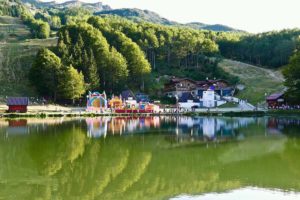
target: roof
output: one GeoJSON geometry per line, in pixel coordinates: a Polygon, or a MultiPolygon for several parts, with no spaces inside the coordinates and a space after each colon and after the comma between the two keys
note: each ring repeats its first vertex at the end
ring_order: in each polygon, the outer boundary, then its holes
{"type": "Polygon", "coordinates": [[[282,97],[283,97],[284,94],[282,93],[273,93],[275,94],[271,94],[271,95],[267,97],[267,100],[276,100],[282,97]]]}
{"type": "Polygon", "coordinates": [[[133,97],[131,98],[136,99],[135,95],[134,94],[131,90],[125,90],[124,92],[123,90],[121,94],[122,98],[123,99],[129,100],[128,99],[129,97],[133,97]]]}
{"type": "Polygon", "coordinates": [[[195,99],[191,93],[189,92],[184,92],[186,93],[182,93],[182,96],[179,98],[178,102],[187,102],[189,100],[195,100],[195,99]]]}
{"type": "Polygon", "coordinates": [[[195,83],[197,82],[193,80],[188,78],[173,78],[169,81],[172,83],[177,83],[183,81],[188,81],[194,83],[195,83]]]}
{"type": "Polygon", "coordinates": [[[211,80],[197,81],[197,85],[199,86],[208,85],[216,84],[222,82],[227,83],[225,84],[229,85],[228,81],[221,79],[214,79],[216,80],[211,80]]]}
{"type": "Polygon", "coordinates": [[[29,104],[29,100],[28,97],[9,97],[7,100],[7,104],[8,106],[19,105],[23,105],[27,106],[29,104]]]}

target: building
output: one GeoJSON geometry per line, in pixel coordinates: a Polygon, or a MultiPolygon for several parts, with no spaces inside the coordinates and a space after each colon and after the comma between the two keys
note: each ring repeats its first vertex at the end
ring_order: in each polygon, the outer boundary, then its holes
{"type": "Polygon", "coordinates": [[[269,108],[275,108],[283,106],[285,103],[284,94],[282,93],[275,93],[273,94],[272,94],[266,98],[266,102],[267,102],[269,108]]]}
{"type": "Polygon", "coordinates": [[[123,101],[131,99],[136,100],[136,96],[134,94],[131,90],[126,90],[121,92],[121,96],[123,101]]]}
{"type": "Polygon", "coordinates": [[[29,99],[26,97],[9,97],[7,100],[7,106],[9,107],[8,112],[21,112],[23,113],[27,112],[27,107],[29,103],[29,99]]]}
{"type": "Polygon", "coordinates": [[[164,94],[170,97],[174,97],[181,98],[181,96],[185,93],[191,93],[193,96],[198,97],[203,97],[203,92],[209,90],[214,90],[217,95],[224,96],[233,96],[234,92],[234,87],[233,87],[226,81],[221,79],[213,80],[196,81],[186,78],[172,78],[169,82],[165,84],[164,89],[164,94]]]}
{"type": "Polygon", "coordinates": [[[203,97],[203,92],[209,90],[214,90],[217,95],[224,96],[233,96],[234,92],[234,88],[226,81],[221,79],[216,79],[218,80],[213,80],[197,81],[197,86],[195,91],[193,92],[198,96],[203,97]]]}
{"type": "Polygon", "coordinates": [[[194,96],[194,91],[195,91],[197,86],[197,82],[187,78],[172,78],[169,82],[165,84],[164,89],[164,94],[170,97],[174,97],[181,98],[181,96],[185,93],[192,93],[194,96]]]}

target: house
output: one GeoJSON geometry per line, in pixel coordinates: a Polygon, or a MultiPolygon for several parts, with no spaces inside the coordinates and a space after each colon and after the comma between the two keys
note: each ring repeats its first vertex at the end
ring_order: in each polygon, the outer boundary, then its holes
{"type": "Polygon", "coordinates": [[[8,112],[21,112],[23,113],[27,112],[27,107],[29,103],[29,99],[26,97],[9,97],[7,100],[7,106],[9,107],[8,112]]]}
{"type": "Polygon", "coordinates": [[[234,89],[227,81],[220,79],[216,79],[218,80],[213,80],[197,81],[197,86],[194,92],[198,96],[203,97],[203,92],[209,90],[214,90],[216,94],[220,95],[221,96],[233,96],[234,90],[234,89]]]}
{"type": "Polygon", "coordinates": [[[175,97],[179,98],[181,97],[183,93],[194,93],[192,92],[196,89],[197,83],[196,81],[186,78],[172,78],[169,82],[165,84],[164,89],[164,94],[170,97],[175,97]]]}
{"type": "Polygon", "coordinates": [[[170,97],[175,97],[179,98],[185,93],[190,93],[194,96],[202,98],[203,96],[203,92],[209,90],[214,90],[217,95],[222,96],[233,96],[234,91],[234,87],[233,87],[225,80],[220,79],[212,80],[196,81],[186,78],[172,78],[169,82],[165,84],[164,89],[164,94],[170,97]]]}
{"type": "Polygon", "coordinates": [[[272,94],[266,98],[266,102],[267,102],[269,108],[274,108],[283,106],[285,104],[284,93],[276,93],[272,94]]]}
{"type": "Polygon", "coordinates": [[[136,97],[132,91],[130,90],[126,90],[121,92],[121,96],[123,101],[131,99],[135,100],[136,98],[136,97]]]}

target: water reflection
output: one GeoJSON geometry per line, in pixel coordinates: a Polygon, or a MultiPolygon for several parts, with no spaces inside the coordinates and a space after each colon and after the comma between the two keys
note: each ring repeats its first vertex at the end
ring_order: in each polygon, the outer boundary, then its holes
{"type": "MultiPolygon", "coordinates": [[[[203,194],[212,194],[216,197],[227,191],[234,191],[249,187],[274,189],[278,188],[282,190],[300,192],[300,162],[299,158],[300,150],[300,119],[292,118],[272,118],[268,117],[254,118],[196,117],[147,117],[143,118],[125,117],[105,117],[101,118],[61,118],[14,120],[0,120],[0,199],[14,200],[19,199],[51,199],[120,200],[167,199],[185,194],[198,198],[203,194]],[[27,130],[19,134],[13,131],[15,127],[27,130]]],[[[239,199],[245,199],[244,192],[239,199]]],[[[275,195],[284,199],[279,193],[275,195]]]]}
{"type": "Polygon", "coordinates": [[[299,120],[297,121],[279,121],[273,118],[226,118],[218,117],[220,118],[210,117],[159,117],[156,116],[152,117],[110,117],[88,118],[85,120],[87,125],[87,135],[94,138],[105,137],[108,135],[118,135],[136,133],[142,133],[150,130],[154,132],[158,131],[184,138],[185,137],[201,138],[205,140],[215,141],[217,137],[226,138],[236,137],[241,141],[244,137],[243,132],[238,130],[254,124],[259,124],[267,128],[266,134],[281,134],[282,128],[283,127],[282,123],[293,123],[297,124],[299,120]]]}
{"type": "Polygon", "coordinates": [[[87,136],[91,138],[96,138],[105,137],[108,135],[121,135],[143,133],[149,132],[154,133],[158,132],[171,135],[175,137],[184,139],[185,138],[202,139],[206,141],[214,141],[220,138],[225,139],[236,138],[237,140],[241,140],[245,139],[247,131],[247,127],[252,126],[258,126],[264,128],[264,135],[282,135],[285,131],[287,134],[289,129],[300,127],[300,119],[294,118],[287,118],[265,117],[258,118],[248,117],[241,118],[235,117],[231,118],[223,117],[189,117],[167,116],[157,117],[159,116],[150,116],[148,117],[107,117],[85,118],[60,118],[38,119],[22,119],[0,120],[0,128],[3,127],[7,136],[20,135],[25,135],[34,132],[41,132],[52,126],[62,125],[67,122],[74,123],[83,122],[86,126],[87,136]]]}
{"type": "Polygon", "coordinates": [[[29,130],[27,124],[27,120],[25,119],[20,119],[16,120],[9,120],[8,123],[8,127],[6,131],[6,134],[13,134],[11,135],[15,134],[17,135],[28,134],[29,132],[29,130]]]}

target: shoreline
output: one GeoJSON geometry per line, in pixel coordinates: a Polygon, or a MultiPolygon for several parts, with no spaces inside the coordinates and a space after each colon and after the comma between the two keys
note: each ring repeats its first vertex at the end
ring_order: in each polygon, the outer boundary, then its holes
{"type": "Polygon", "coordinates": [[[176,112],[174,108],[169,108],[163,109],[158,113],[112,113],[108,111],[100,113],[101,112],[90,112],[86,111],[84,107],[67,107],[56,105],[36,105],[28,106],[28,110],[27,113],[10,113],[6,112],[7,108],[5,105],[0,105],[0,118],[36,118],[59,117],[90,117],[113,116],[119,117],[126,116],[138,117],[151,116],[207,116],[216,116],[239,117],[247,117],[270,116],[300,116],[300,110],[243,110],[235,108],[222,108],[202,109],[198,109],[195,111],[186,111],[176,112]]]}
{"type": "Polygon", "coordinates": [[[156,113],[99,113],[77,112],[59,112],[55,113],[51,112],[24,113],[0,113],[0,118],[8,119],[15,118],[43,118],[66,117],[99,117],[103,116],[120,117],[136,117],[159,116],[188,116],[192,117],[201,116],[212,116],[235,117],[252,117],[275,116],[300,116],[300,111],[295,111],[240,111],[233,111],[223,112],[219,111],[201,112],[192,112],[170,113],[166,112],[156,113]]]}

